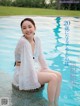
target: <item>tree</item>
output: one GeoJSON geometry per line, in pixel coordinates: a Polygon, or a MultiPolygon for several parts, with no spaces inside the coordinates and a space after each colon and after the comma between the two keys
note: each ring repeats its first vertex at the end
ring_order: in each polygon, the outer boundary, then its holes
{"type": "Polygon", "coordinates": [[[11,6],[12,2],[11,0],[0,0],[0,5],[7,6],[11,6]]]}

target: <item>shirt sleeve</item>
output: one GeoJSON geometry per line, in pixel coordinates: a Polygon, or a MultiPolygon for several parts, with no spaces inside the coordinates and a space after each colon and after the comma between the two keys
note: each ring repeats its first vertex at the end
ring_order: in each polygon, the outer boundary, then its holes
{"type": "Polygon", "coordinates": [[[45,58],[44,60],[44,56],[42,51],[41,42],[39,38],[39,59],[38,57],[41,67],[41,69],[48,69],[48,68],[45,58]]]}
{"type": "Polygon", "coordinates": [[[36,72],[34,68],[34,64],[33,59],[31,46],[27,40],[24,44],[24,41],[21,47],[21,62],[19,76],[19,89],[22,90],[27,90],[39,88],[41,86],[39,82],[38,81],[37,73],[36,72]]]}

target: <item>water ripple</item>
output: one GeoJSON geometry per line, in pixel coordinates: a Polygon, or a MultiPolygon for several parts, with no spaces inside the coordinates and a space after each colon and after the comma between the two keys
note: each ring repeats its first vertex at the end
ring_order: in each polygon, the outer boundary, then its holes
{"type": "MultiPolygon", "coordinates": [[[[37,28],[36,35],[40,37],[41,38],[43,51],[45,57],[48,65],[51,69],[61,72],[63,80],[62,81],[61,91],[60,100],[59,99],[60,106],[80,106],[80,39],[79,41],[80,35],[80,18],[72,17],[31,17],[35,20],[37,28]]],[[[16,16],[12,17],[6,17],[0,18],[0,72],[3,70],[5,71],[2,71],[8,73],[12,75],[13,74],[14,66],[14,51],[18,40],[22,35],[22,33],[20,27],[20,23],[22,19],[26,17],[27,16],[18,17],[20,16],[16,16]]],[[[9,96],[12,98],[12,106],[15,106],[17,99],[21,104],[16,104],[20,106],[22,106],[22,104],[27,104],[27,103],[36,106],[36,104],[39,106],[43,105],[43,104],[47,105],[43,102],[46,102],[47,104],[47,99],[48,99],[46,91],[47,90],[47,86],[45,86],[45,90],[43,92],[43,99],[41,99],[41,96],[37,95],[37,98],[39,98],[39,103],[38,101],[35,105],[36,100],[34,94],[28,95],[28,99],[27,96],[27,94],[21,93],[19,91],[19,93],[14,90],[11,91],[10,85],[10,84],[4,86],[5,83],[1,83],[5,80],[1,81],[0,82],[0,86],[2,86],[0,89],[0,94],[4,96],[4,93],[1,93],[2,92],[6,92],[5,94],[9,96]],[[27,101],[23,99],[26,98],[27,98],[27,100],[27,101]],[[9,89],[10,91],[7,90],[9,89]],[[30,100],[31,98],[31,102],[30,100]]],[[[1,77],[2,74],[0,73],[0,78],[3,79],[3,77],[1,77]]],[[[3,75],[7,80],[9,78],[4,76],[6,75],[3,75]]],[[[10,81],[9,79],[8,83],[10,81]]]]}

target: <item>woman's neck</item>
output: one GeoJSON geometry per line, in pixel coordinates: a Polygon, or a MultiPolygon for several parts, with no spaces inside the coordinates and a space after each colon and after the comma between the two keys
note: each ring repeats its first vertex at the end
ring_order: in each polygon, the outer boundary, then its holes
{"type": "Polygon", "coordinates": [[[35,42],[34,39],[35,38],[31,38],[27,40],[31,43],[31,44],[35,42]]]}
{"type": "Polygon", "coordinates": [[[27,38],[24,36],[27,40],[31,43],[35,42],[34,37],[30,38],[27,38]]]}

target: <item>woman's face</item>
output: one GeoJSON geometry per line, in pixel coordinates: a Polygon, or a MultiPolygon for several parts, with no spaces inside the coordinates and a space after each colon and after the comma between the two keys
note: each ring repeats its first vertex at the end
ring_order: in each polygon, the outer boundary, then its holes
{"type": "Polygon", "coordinates": [[[34,34],[36,29],[33,24],[29,21],[24,21],[22,25],[22,31],[26,38],[28,39],[34,36],[34,34]]]}

